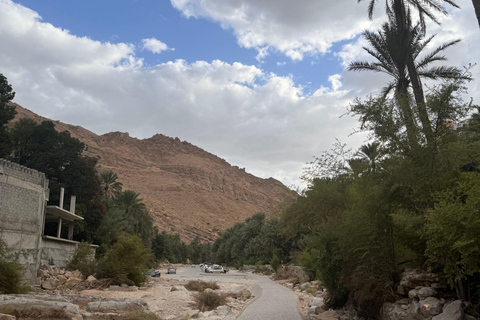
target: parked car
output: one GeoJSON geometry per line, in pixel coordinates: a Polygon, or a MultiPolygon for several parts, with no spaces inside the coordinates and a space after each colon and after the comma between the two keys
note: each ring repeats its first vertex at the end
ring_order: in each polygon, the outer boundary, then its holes
{"type": "Polygon", "coordinates": [[[225,272],[222,266],[215,264],[212,265],[208,267],[207,268],[205,272],[208,273],[225,273],[225,272]]]}
{"type": "Polygon", "coordinates": [[[176,274],[176,268],[171,267],[167,269],[167,274],[176,274]]]}
{"type": "Polygon", "coordinates": [[[148,269],[145,274],[146,276],[155,277],[160,277],[161,274],[159,270],[153,269],[148,269]]]}

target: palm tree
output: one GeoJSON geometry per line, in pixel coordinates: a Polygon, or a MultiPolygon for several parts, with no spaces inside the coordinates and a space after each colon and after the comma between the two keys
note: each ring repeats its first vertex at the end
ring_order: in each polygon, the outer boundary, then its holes
{"type": "Polygon", "coordinates": [[[131,230],[134,234],[140,235],[143,240],[149,239],[153,234],[153,221],[148,213],[145,205],[140,197],[140,194],[135,192],[131,190],[126,190],[119,193],[113,198],[113,202],[114,208],[121,210],[125,215],[130,224],[131,230]]]}
{"type": "MultiPolygon", "coordinates": [[[[433,62],[446,60],[445,56],[439,54],[445,49],[459,42],[459,40],[450,41],[438,47],[420,59],[419,55],[435,36],[425,39],[421,24],[412,25],[410,14],[408,12],[406,23],[408,29],[400,28],[393,13],[389,12],[389,22],[384,23],[381,30],[376,32],[364,31],[363,34],[371,46],[363,48],[377,61],[373,62],[361,61],[351,63],[348,69],[354,71],[367,71],[382,72],[390,75],[393,79],[383,90],[383,97],[387,96],[391,91],[395,90],[395,98],[399,107],[402,118],[406,127],[408,140],[411,148],[415,148],[418,144],[417,131],[417,126],[410,102],[409,88],[412,83],[408,65],[411,56],[414,60],[414,66],[418,77],[433,79],[456,79],[462,77],[461,71],[456,67],[430,66],[433,62]]],[[[424,120],[419,109],[419,117],[424,129],[424,120]]],[[[429,137],[424,131],[428,141],[429,137]]]]}
{"type": "MultiPolygon", "coordinates": [[[[425,33],[425,16],[437,23],[439,23],[434,14],[435,11],[446,15],[447,12],[440,2],[435,0],[391,0],[390,4],[387,2],[386,8],[387,14],[394,16],[399,32],[408,34],[410,28],[408,24],[409,16],[409,11],[406,6],[413,7],[418,11],[422,33],[425,33]]],[[[419,117],[422,125],[422,130],[427,140],[428,144],[434,144],[434,137],[425,102],[425,99],[419,73],[417,71],[414,61],[414,51],[408,53],[406,62],[409,76],[414,95],[415,101],[417,105],[419,117]]],[[[377,0],[369,0],[368,13],[370,20],[372,17],[373,11],[377,0]]],[[[458,8],[458,5],[452,0],[442,0],[453,6],[458,8]]]]}
{"type": "Polygon", "coordinates": [[[106,171],[104,171],[100,173],[101,188],[102,188],[104,196],[107,200],[112,198],[122,190],[122,183],[118,182],[117,183],[118,176],[110,170],[106,171]]]}
{"type": "Polygon", "coordinates": [[[379,159],[383,156],[383,151],[380,143],[378,142],[372,142],[361,146],[359,151],[357,152],[357,156],[364,161],[368,163],[370,167],[372,172],[375,173],[377,169],[379,159]]]}

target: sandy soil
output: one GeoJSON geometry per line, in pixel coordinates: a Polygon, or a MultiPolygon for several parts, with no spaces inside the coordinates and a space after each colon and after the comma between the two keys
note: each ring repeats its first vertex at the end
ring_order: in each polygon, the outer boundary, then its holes
{"type": "MultiPolygon", "coordinates": [[[[87,295],[98,296],[106,298],[124,298],[143,299],[148,305],[150,310],[165,320],[190,319],[193,315],[198,314],[196,317],[202,317],[208,315],[208,312],[199,314],[199,310],[196,310],[194,299],[195,292],[185,291],[171,291],[172,287],[181,285],[185,285],[188,281],[196,279],[206,281],[214,281],[220,286],[220,290],[228,290],[236,286],[241,285],[247,287],[250,291],[253,282],[233,271],[230,276],[214,277],[207,277],[196,275],[166,275],[162,269],[162,274],[160,278],[150,278],[147,288],[142,288],[136,291],[122,291],[96,290],[87,290],[81,291],[81,295],[87,295]]],[[[237,299],[229,298],[227,300],[227,304],[235,315],[239,314],[250,300],[244,301],[237,299]]]]}

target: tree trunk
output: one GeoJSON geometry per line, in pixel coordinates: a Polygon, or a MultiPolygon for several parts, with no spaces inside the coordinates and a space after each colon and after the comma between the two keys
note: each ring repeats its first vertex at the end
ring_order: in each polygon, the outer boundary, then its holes
{"type": "Polygon", "coordinates": [[[472,0],[472,1],[474,8],[478,23],[479,23],[479,28],[480,26],[480,0],[472,0]]]}
{"type": "Polygon", "coordinates": [[[426,107],[424,95],[422,87],[412,56],[410,55],[407,62],[407,66],[412,87],[414,93],[415,101],[417,105],[419,118],[422,125],[422,130],[426,138],[428,145],[433,145],[434,141],[434,137],[430,121],[428,116],[428,112],[426,107]]]}
{"type": "Polygon", "coordinates": [[[396,90],[396,98],[404,123],[406,127],[407,137],[411,150],[417,149],[418,145],[417,130],[416,126],[410,105],[410,98],[408,92],[408,88],[407,90],[408,85],[399,81],[396,90]]]}

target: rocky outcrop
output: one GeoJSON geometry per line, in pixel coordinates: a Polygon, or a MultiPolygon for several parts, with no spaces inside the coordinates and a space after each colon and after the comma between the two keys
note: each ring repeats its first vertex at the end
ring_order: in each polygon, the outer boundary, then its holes
{"type": "MultiPolygon", "coordinates": [[[[184,241],[189,241],[198,236],[201,240],[213,241],[225,230],[258,212],[262,212],[270,216],[277,214],[281,206],[295,198],[295,193],[273,178],[265,179],[256,177],[235,166],[232,166],[224,160],[185,141],[158,134],[148,139],[142,140],[130,137],[128,133],[114,132],[99,136],[81,127],[66,124],[53,120],[58,131],[69,131],[71,135],[84,143],[86,147],[85,155],[98,158],[98,171],[111,170],[117,174],[125,189],[134,190],[140,194],[159,230],[179,233],[184,241]]],[[[47,120],[15,104],[17,113],[15,121],[21,118],[32,118],[38,122],[47,120]]]]}
{"type": "Polygon", "coordinates": [[[121,315],[127,312],[132,311],[143,313],[149,313],[148,306],[144,301],[136,299],[119,298],[115,299],[112,298],[108,299],[98,297],[77,295],[64,295],[32,294],[24,295],[0,295],[0,319],[5,319],[9,319],[7,316],[2,317],[1,313],[13,317],[12,319],[52,319],[83,320],[119,319],[121,315]]]}
{"type": "Polygon", "coordinates": [[[385,303],[382,308],[381,315],[381,320],[460,320],[464,319],[464,311],[465,305],[459,300],[451,301],[447,301],[442,297],[440,297],[438,291],[448,287],[441,282],[437,275],[419,270],[408,269],[402,274],[402,278],[398,287],[397,292],[405,297],[393,303],[385,303]]]}

